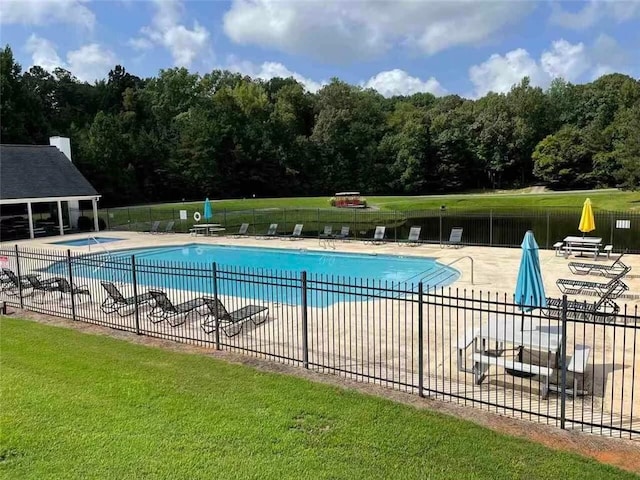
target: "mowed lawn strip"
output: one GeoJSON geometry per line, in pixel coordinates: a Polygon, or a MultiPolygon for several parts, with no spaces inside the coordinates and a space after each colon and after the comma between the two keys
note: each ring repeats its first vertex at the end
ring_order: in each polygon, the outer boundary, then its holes
{"type": "MultiPolygon", "coordinates": [[[[595,211],[640,211],[640,192],[630,192],[609,190],[605,191],[594,191],[586,193],[571,193],[551,192],[539,194],[517,193],[491,193],[430,196],[367,196],[368,204],[384,211],[409,211],[439,209],[442,204],[450,208],[479,211],[489,209],[528,209],[532,210],[557,209],[580,209],[587,197],[591,198],[595,211]]],[[[289,198],[271,198],[216,200],[212,202],[214,213],[266,209],[296,208],[329,209],[329,197],[291,197],[289,198]]],[[[203,202],[190,202],[186,203],[171,203],[134,207],[130,209],[141,209],[148,213],[149,209],[160,214],[177,212],[181,209],[187,209],[190,213],[197,210],[202,211],[203,202]]],[[[120,216],[117,208],[111,212],[120,216]]],[[[353,211],[349,209],[336,209],[336,211],[353,211]]]]}
{"type": "Polygon", "coordinates": [[[634,478],[635,476],[572,454],[549,450],[543,446],[492,432],[471,423],[398,404],[386,400],[278,374],[265,373],[202,356],[178,353],[17,319],[0,319],[2,365],[0,425],[0,476],[13,479],[30,478],[227,478],[231,479],[414,478],[446,479],[471,478],[579,478],[583,479],[634,478]]]}

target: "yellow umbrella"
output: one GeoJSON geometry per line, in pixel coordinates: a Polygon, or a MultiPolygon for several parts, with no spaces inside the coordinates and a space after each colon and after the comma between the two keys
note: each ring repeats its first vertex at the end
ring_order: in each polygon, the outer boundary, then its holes
{"type": "Polygon", "coordinates": [[[578,227],[581,232],[586,233],[590,232],[596,229],[594,217],[590,199],[588,197],[584,203],[581,217],[580,222],[578,227]]]}

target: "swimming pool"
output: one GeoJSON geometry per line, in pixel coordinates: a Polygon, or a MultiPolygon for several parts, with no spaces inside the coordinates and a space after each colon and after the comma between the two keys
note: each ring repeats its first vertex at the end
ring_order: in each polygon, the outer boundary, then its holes
{"type": "Polygon", "coordinates": [[[109,243],[123,240],[122,238],[108,237],[90,237],[84,238],[71,240],[52,242],[52,244],[56,245],[79,246],[88,246],[92,245],[97,244],[109,243]]]}
{"type": "MultiPolygon", "coordinates": [[[[392,286],[402,283],[417,283],[424,278],[428,278],[428,285],[432,287],[449,285],[459,277],[459,272],[453,268],[441,264],[432,258],[411,256],[343,253],[289,249],[244,247],[196,244],[188,244],[180,246],[130,249],[92,257],[92,268],[78,264],[75,275],[107,280],[113,280],[113,271],[109,267],[109,261],[119,261],[121,265],[127,265],[135,255],[137,282],[142,285],[198,291],[211,294],[212,282],[175,274],[190,266],[205,269],[208,275],[214,262],[220,271],[254,272],[258,269],[271,275],[299,279],[301,271],[306,271],[310,277],[337,282],[345,278],[371,280],[392,286]],[[169,266],[164,275],[160,274],[157,266],[169,266]]],[[[232,295],[239,290],[247,297],[266,300],[274,295],[273,289],[268,289],[261,285],[247,282],[240,288],[233,286],[229,275],[222,275],[228,279],[218,282],[219,293],[232,295]]],[[[291,282],[279,282],[284,284],[277,296],[288,303],[300,304],[300,294],[290,287],[291,282]]],[[[324,306],[340,300],[348,300],[350,289],[343,290],[341,294],[317,295],[313,303],[324,306]]],[[[123,281],[132,281],[131,271],[126,267],[118,272],[123,281]]]]}

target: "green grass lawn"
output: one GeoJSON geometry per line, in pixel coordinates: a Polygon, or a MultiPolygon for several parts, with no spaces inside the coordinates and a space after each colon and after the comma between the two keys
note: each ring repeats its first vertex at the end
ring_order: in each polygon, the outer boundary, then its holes
{"type": "MultiPolygon", "coordinates": [[[[341,224],[351,225],[353,229],[366,230],[381,224],[392,226],[396,223],[401,224],[405,221],[404,216],[412,212],[414,216],[425,210],[438,210],[442,204],[452,211],[472,211],[481,212],[506,210],[513,211],[560,209],[579,211],[587,195],[591,199],[595,211],[640,211],[640,192],[626,192],[609,190],[584,193],[557,193],[529,194],[521,191],[438,196],[378,196],[368,197],[369,205],[376,209],[359,210],[331,208],[327,197],[308,197],[290,198],[217,200],[213,201],[214,223],[222,223],[232,231],[242,223],[248,223],[257,229],[256,233],[264,233],[270,223],[276,223],[290,231],[295,223],[304,223],[308,230],[312,225],[321,229],[324,225],[333,224],[339,229],[341,224]]],[[[127,226],[133,230],[148,229],[153,220],[165,221],[176,220],[176,230],[186,231],[194,222],[192,213],[203,210],[203,202],[186,202],[113,209],[102,213],[111,228],[127,226]],[[178,221],[180,209],[188,210],[188,219],[183,222],[178,221]]]]}
{"type": "Polygon", "coordinates": [[[263,372],[201,356],[176,353],[21,320],[4,318],[0,320],[2,360],[0,426],[0,475],[7,479],[122,478],[230,478],[247,479],[398,478],[441,479],[502,478],[578,478],[582,479],[631,478],[635,476],[578,456],[551,450],[539,445],[499,434],[467,422],[352,392],[295,378],[263,372]]]}
{"type": "MultiPolygon", "coordinates": [[[[450,208],[456,208],[476,210],[483,209],[506,209],[528,208],[532,209],[561,208],[573,209],[581,208],[586,197],[591,198],[594,210],[621,211],[636,210],[640,211],[640,192],[600,191],[596,190],[588,193],[563,193],[555,192],[538,194],[516,193],[482,193],[432,196],[367,196],[368,205],[387,211],[405,211],[429,209],[438,209],[443,204],[450,208]]],[[[214,200],[212,205],[215,210],[239,211],[257,209],[302,208],[330,208],[329,197],[293,197],[289,198],[273,198],[214,200]]],[[[179,202],[130,208],[160,210],[202,210],[202,202],[179,202]]]]}
{"type": "Polygon", "coordinates": [[[591,200],[595,211],[627,211],[631,210],[640,211],[640,192],[605,191],[601,192],[593,191],[588,193],[554,193],[531,194],[519,193],[493,193],[458,195],[451,195],[431,198],[427,197],[372,197],[370,202],[378,204],[381,208],[398,210],[403,211],[438,208],[442,205],[452,208],[471,210],[508,209],[533,209],[542,210],[550,208],[580,209],[588,196],[591,200]]]}

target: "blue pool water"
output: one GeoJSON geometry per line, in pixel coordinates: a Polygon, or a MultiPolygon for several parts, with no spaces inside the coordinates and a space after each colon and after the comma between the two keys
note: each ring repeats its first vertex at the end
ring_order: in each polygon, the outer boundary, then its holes
{"type": "Polygon", "coordinates": [[[80,246],[88,246],[93,245],[97,243],[101,244],[114,242],[123,240],[121,238],[109,237],[91,237],[89,238],[85,238],[72,240],[53,242],[51,243],[55,245],[80,246]]]}
{"type": "MultiPolygon", "coordinates": [[[[123,281],[132,281],[129,266],[117,271],[101,265],[101,260],[118,260],[127,266],[135,254],[137,281],[141,285],[197,291],[212,294],[212,282],[206,278],[185,277],[175,273],[190,266],[206,269],[208,276],[214,262],[220,272],[232,270],[300,278],[300,272],[306,271],[310,280],[314,278],[340,283],[361,284],[361,279],[368,279],[371,285],[391,286],[406,283],[417,283],[426,277],[425,283],[432,287],[449,285],[459,277],[459,271],[438,263],[432,258],[392,255],[373,255],[299,250],[189,244],[175,247],[161,247],[134,249],[112,252],[108,255],[88,257],[91,263],[75,267],[75,275],[108,280],[114,280],[114,272],[123,281]],[[161,275],[157,266],[172,266],[161,275]],[[351,280],[343,283],[348,276],[351,280]]],[[[299,289],[283,287],[279,289],[252,283],[225,281],[228,275],[221,275],[222,280],[218,282],[218,293],[267,300],[277,297],[282,302],[297,304],[301,302],[299,289]]],[[[310,304],[324,306],[339,301],[348,301],[351,295],[362,290],[342,288],[342,293],[336,293],[311,295],[310,304]]],[[[300,285],[294,282],[279,282],[290,285],[300,285]]]]}

